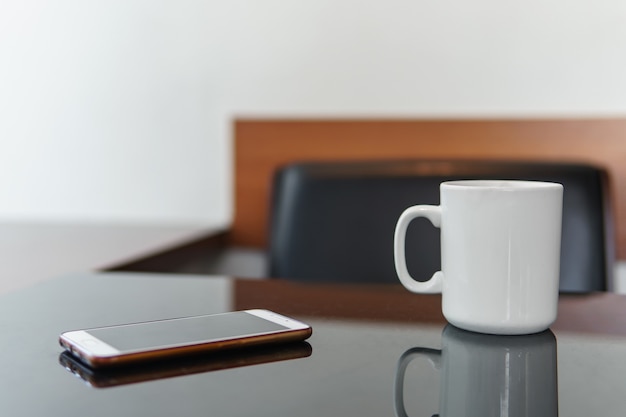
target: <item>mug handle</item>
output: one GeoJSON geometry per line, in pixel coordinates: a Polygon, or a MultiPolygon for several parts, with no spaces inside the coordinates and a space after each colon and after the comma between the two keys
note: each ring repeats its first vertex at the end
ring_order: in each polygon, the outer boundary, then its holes
{"type": "Polygon", "coordinates": [[[395,411],[397,417],[408,417],[404,403],[404,381],[407,368],[411,361],[420,356],[425,356],[436,370],[440,370],[441,355],[441,351],[436,349],[416,347],[408,350],[401,356],[398,362],[394,387],[395,411]]]}
{"type": "Polygon", "coordinates": [[[436,227],[440,228],[441,224],[441,206],[420,205],[407,208],[400,216],[396,225],[394,237],[394,257],[396,272],[401,282],[409,291],[417,293],[440,293],[442,289],[443,272],[439,271],[435,272],[429,280],[424,282],[416,281],[409,273],[406,265],[405,250],[405,245],[406,233],[409,223],[414,219],[420,217],[426,217],[436,227]]]}

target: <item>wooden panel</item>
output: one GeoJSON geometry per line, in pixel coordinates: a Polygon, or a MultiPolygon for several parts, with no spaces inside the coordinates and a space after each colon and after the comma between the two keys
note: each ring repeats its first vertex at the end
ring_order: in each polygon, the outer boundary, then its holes
{"type": "Polygon", "coordinates": [[[562,120],[236,120],[235,128],[235,219],[232,231],[232,244],[261,247],[266,243],[269,197],[272,174],[278,166],[294,161],[435,158],[536,160],[586,162],[604,166],[610,172],[615,205],[618,255],[619,259],[626,259],[626,137],[626,119],[566,119],[562,120]]]}

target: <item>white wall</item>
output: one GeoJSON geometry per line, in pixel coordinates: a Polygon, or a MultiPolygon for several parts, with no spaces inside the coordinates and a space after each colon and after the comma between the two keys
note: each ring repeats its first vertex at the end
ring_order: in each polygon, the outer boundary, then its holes
{"type": "Polygon", "coordinates": [[[230,220],[230,122],[234,116],[531,116],[626,115],[626,2],[619,0],[532,0],[521,2],[494,0],[393,0],[379,1],[347,0],[230,0],[226,1],[194,0],[0,0],[0,219],[36,219],[194,223],[224,222],[230,220]]]}

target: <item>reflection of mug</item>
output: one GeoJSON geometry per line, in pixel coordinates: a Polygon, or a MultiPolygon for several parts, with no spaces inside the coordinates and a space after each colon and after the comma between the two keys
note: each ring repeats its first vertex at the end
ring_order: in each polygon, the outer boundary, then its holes
{"type": "Polygon", "coordinates": [[[394,246],[396,269],[401,282],[408,290],[419,293],[442,292],[442,311],[447,320],[458,327],[478,332],[498,334],[525,334],[546,330],[556,318],[558,296],[563,188],[561,184],[532,181],[454,181],[441,183],[441,206],[422,205],[410,207],[401,214],[396,227],[394,246]],[[441,256],[442,270],[435,273],[430,280],[423,282],[415,281],[407,271],[405,255],[405,236],[409,222],[418,217],[426,217],[436,226],[441,228],[441,256]]]}
{"type": "Polygon", "coordinates": [[[404,402],[404,379],[407,367],[411,361],[420,356],[427,357],[432,364],[441,369],[440,404],[440,417],[467,416],[487,417],[492,416],[556,417],[558,413],[558,399],[556,339],[550,331],[524,336],[499,336],[478,334],[447,326],[442,333],[442,350],[423,348],[414,348],[405,352],[399,360],[395,387],[396,413],[398,417],[407,417],[404,402]]]}

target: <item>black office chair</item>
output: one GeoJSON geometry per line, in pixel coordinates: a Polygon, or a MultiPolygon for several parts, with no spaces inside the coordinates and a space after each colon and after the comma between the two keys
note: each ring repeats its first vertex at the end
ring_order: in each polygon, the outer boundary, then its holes
{"type": "MultiPolygon", "coordinates": [[[[602,168],[581,164],[474,161],[419,161],[400,161],[297,163],[281,168],[274,178],[269,243],[269,276],[308,281],[338,281],[343,282],[398,283],[393,260],[393,237],[396,221],[404,209],[415,204],[439,204],[439,183],[455,179],[518,179],[552,181],[564,184],[564,194],[560,289],[564,292],[606,291],[612,283],[614,248],[606,172],[602,168]]],[[[408,269],[415,278],[426,280],[440,267],[440,232],[424,219],[416,219],[409,227],[406,240],[408,269]]]]}

